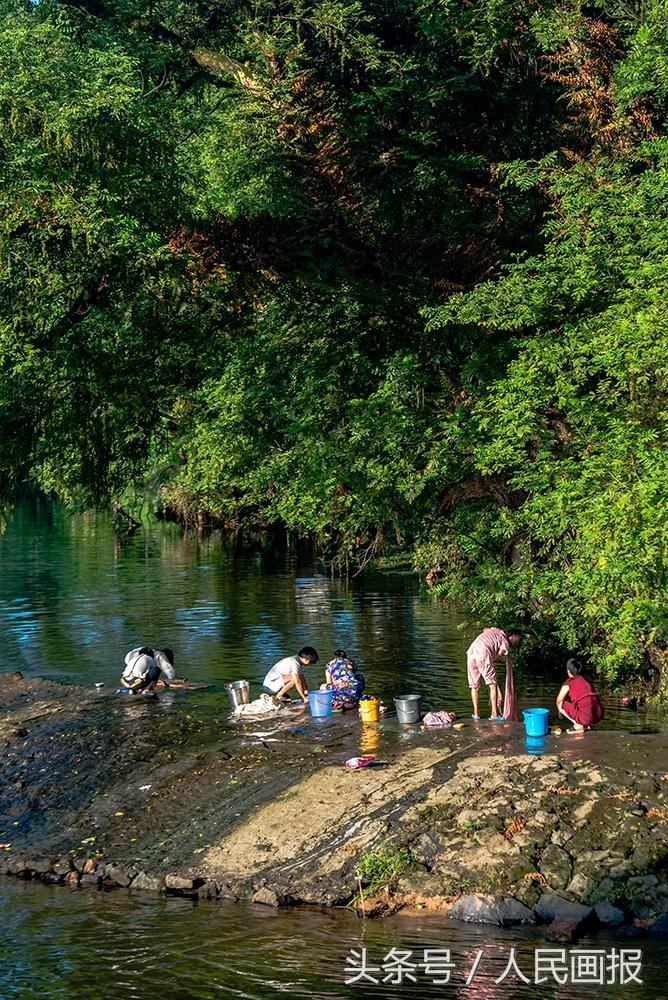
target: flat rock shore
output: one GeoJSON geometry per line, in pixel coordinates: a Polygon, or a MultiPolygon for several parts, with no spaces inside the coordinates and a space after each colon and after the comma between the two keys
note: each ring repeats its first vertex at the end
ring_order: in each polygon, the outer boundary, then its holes
{"type": "Polygon", "coordinates": [[[594,733],[583,739],[564,737],[540,757],[523,752],[519,727],[509,725],[485,742],[468,731],[418,734],[414,741],[383,756],[383,765],[352,771],[342,768],[344,744],[339,738],[315,745],[299,727],[283,728],[280,754],[260,735],[251,740],[216,719],[108,698],[90,690],[5,673],[0,679],[0,871],[11,876],[84,889],[124,889],[252,901],[266,905],[354,906],[370,916],[406,909],[434,910],[458,919],[500,924],[546,922],[553,940],[570,940],[591,923],[620,925],[626,933],[665,932],[668,916],[668,780],[665,736],[594,733]]]}

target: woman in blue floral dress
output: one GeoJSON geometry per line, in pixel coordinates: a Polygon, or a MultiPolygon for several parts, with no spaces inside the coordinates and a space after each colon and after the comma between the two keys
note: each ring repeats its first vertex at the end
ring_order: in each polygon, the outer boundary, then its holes
{"type": "Polygon", "coordinates": [[[356,663],[348,657],[345,650],[336,649],[332,658],[325,666],[326,688],[335,692],[332,706],[334,710],[358,708],[359,698],[363,692],[365,684],[364,676],[359,672],[356,663]]]}

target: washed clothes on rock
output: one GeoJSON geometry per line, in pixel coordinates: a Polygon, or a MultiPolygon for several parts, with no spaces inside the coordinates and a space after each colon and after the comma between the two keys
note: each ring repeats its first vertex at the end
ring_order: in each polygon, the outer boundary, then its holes
{"type": "Polygon", "coordinates": [[[267,693],[263,693],[258,698],[251,702],[238,705],[234,710],[234,714],[237,718],[256,717],[268,715],[272,715],[285,710],[286,706],[267,693]]]}

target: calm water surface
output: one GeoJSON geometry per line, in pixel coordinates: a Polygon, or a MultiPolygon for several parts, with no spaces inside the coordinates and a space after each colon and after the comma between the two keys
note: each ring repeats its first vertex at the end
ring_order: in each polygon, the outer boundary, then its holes
{"type": "MultiPolygon", "coordinates": [[[[126,650],[141,644],[173,647],[178,672],[210,686],[209,699],[227,706],[224,682],[244,678],[259,684],[273,662],[309,643],[319,650],[321,664],[306,671],[311,685],[323,681],[322,664],[341,646],[362,665],[369,692],[379,694],[390,706],[395,695],[414,690],[422,694],[424,708],[449,708],[464,716],[471,713],[466,683],[465,650],[482,623],[466,626],[451,615],[409,575],[374,573],[357,582],[333,580],[312,563],[302,564],[294,553],[237,552],[217,534],[204,538],[183,534],[176,525],[159,524],[119,543],[108,518],[91,513],[75,518],[45,499],[20,505],[0,538],[0,668],[90,685],[103,682],[108,693],[115,689],[126,650]]],[[[520,705],[552,705],[561,679],[535,662],[520,662],[517,683],[520,705]]],[[[604,726],[632,730],[659,726],[666,729],[666,719],[646,717],[619,707],[618,697],[605,693],[607,716],[604,726]]]]}
{"type": "MultiPolygon", "coordinates": [[[[278,996],[323,999],[339,997],[385,1000],[401,996],[523,1000],[527,998],[596,998],[658,1000],[665,997],[665,957],[658,939],[627,940],[592,937],[579,941],[578,949],[603,952],[611,968],[621,949],[641,951],[638,983],[620,984],[620,971],[607,973],[604,985],[558,985],[551,976],[536,986],[536,954],[550,948],[535,930],[504,929],[461,925],[431,915],[401,916],[366,923],[348,911],[275,910],[259,906],[189,902],[177,899],[155,900],[120,892],[78,891],[73,899],[68,890],[12,882],[1,888],[0,909],[4,932],[0,944],[0,996],[5,1000],[37,998],[103,1000],[114,998],[177,1000],[222,997],[252,999],[278,996]],[[425,950],[450,949],[451,983],[436,985],[423,967],[425,950]],[[383,983],[384,977],[394,977],[389,965],[400,955],[418,968],[411,971],[417,982],[383,983]],[[367,965],[382,969],[371,974],[378,982],[345,983],[353,978],[361,950],[366,949],[367,965]],[[530,983],[525,983],[513,969],[498,986],[514,947],[517,968],[530,983]],[[480,962],[470,987],[464,985],[480,951],[480,962]]],[[[572,948],[565,952],[569,978],[572,948]]]]}
{"type": "MultiPolygon", "coordinates": [[[[71,518],[48,500],[20,504],[0,540],[0,668],[89,685],[102,682],[111,713],[120,711],[115,690],[125,651],[142,643],[171,646],[177,654],[177,668],[207,689],[161,697],[159,714],[149,713],[149,730],[194,724],[183,720],[218,717],[227,732],[228,704],[224,683],[244,677],[258,684],[273,661],[307,643],[318,647],[322,663],[341,645],[362,664],[369,692],[380,694],[389,706],[394,696],[409,690],[422,693],[424,708],[449,708],[464,716],[471,713],[465,673],[465,650],[477,627],[463,627],[408,576],[377,573],[353,584],[334,580],[293,553],[237,552],[219,537],[184,536],[175,525],[157,525],[119,543],[107,518],[92,514],[71,518]]],[[[428,915],[364,923],[353,914],[200,903],[88,891],[73,892],[1,879],[0,884],[0,1000],[12,998],[178,998],[291,996],[385,998],[401,995],[475,997],[666,997],[664,950],[657,941],[642,940],[644,985],[566,986],[525,984],[515,976],[496,986],[514,945],[521,970],[532,979],[535,948],[546,947],[538,932],[462,927],[428,915]],[[450,985],[433,985],[422,969],[416,982],[345,985],[347,956],[364,947],[376,966],[394,948],[412,952],[412,961],[421,961],[425,948],[450,948],[455,965],[450,985]],[[465,979],[480,949],[484,953],[473,985],[466,988],[465,979]]],[[[559,680],[535,662],[519,665],[517,683],[521,705],[552,705],[559,680]]],[[[635,732],[668,727],[664,718],[622,710],[614,695],[606,694],[606,727],[635,732]]],[[[382,742],[412,737],[412,731],[401,734],[390,712],[378,734],[382,742]]],[[[601,949],[639,947],[638,942],[596,938],[580,946],[601,949]]],[[[346,717],[339,732],[354,744],[356,720],[346,717]]],[[[323,680],[319,666],[308,673],[312,685],[323,680]]]]}

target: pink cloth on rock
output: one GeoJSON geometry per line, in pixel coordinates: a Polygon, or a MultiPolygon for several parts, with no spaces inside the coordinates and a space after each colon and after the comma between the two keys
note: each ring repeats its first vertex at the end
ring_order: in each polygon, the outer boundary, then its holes
{"type": "Polygon", "coordinates": [[[455,713],[442,710],[441,711],[431,712],[426,714],[423,719],[424,726],[435,728],[444,728],[452,725],[456,719],[455,713]]]}

